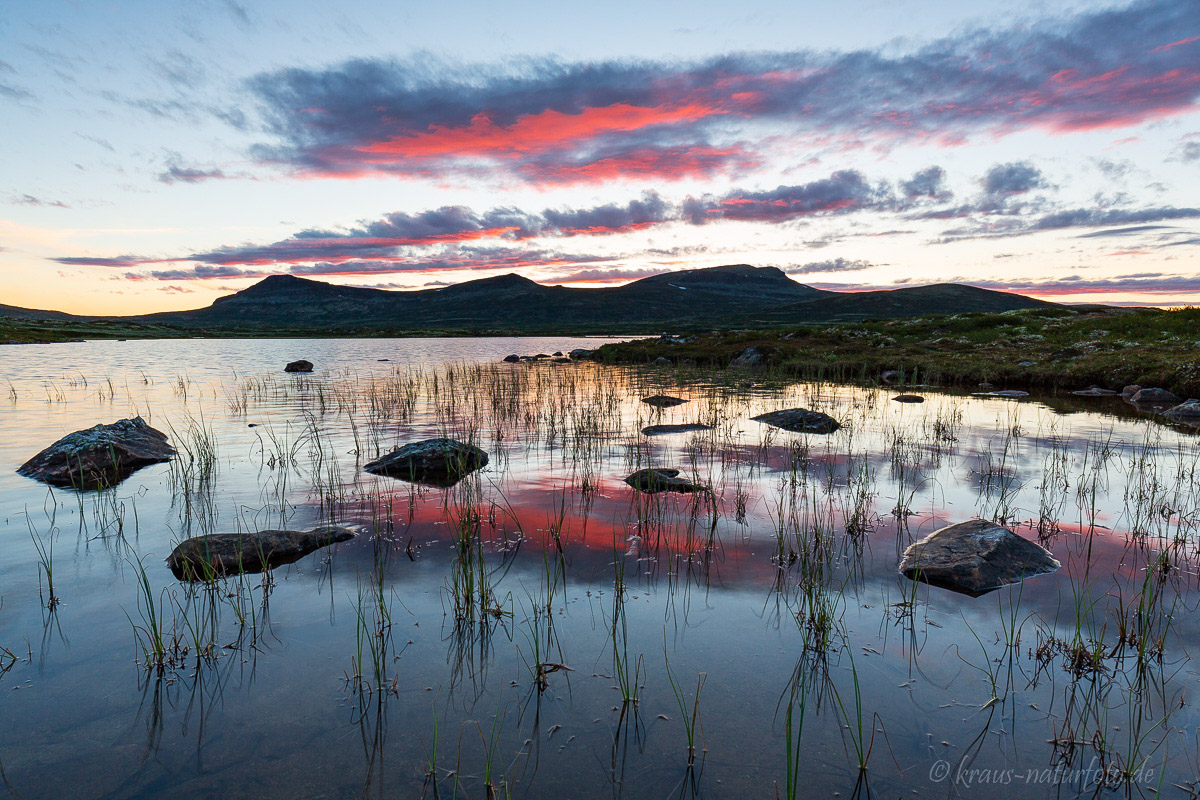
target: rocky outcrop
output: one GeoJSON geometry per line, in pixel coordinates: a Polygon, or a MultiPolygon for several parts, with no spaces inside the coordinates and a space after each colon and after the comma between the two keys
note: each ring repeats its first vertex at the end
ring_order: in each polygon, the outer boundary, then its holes
{"type": "Polygon", "coordinates": [[[643,492],[653,494],[663,492],[693,493],[707,491],[707,487],[684,478],[679,477],[681,470],[670,468],[650,468],[637,471],[626,477],[625,482],[633,488],[643,492]]]}
{"type": "Polygon", "coordinates": [[[687,432],[707,430],[711,430],[713,426],[700,423],[685,423],[681,424],[664,424],[652,425],[645,427],[641,431],[643,435],[651,436],[687,432]]]}
{"type": "Polygon", "coordinates": [[[289,373],[311,373],[314,367],[313,363],[307,360],[302,359],[288,363],[283,370],[289,373]]]}
{"type": "Polygon", "coordinates": [[[922,396],[913,394],[900,394],[892,397],[893,402],[908,403],[910,404],[915,403],[922,403],[926,400],[922,396]]]}
{"type": "Polygon", "coordinates": [[[175,453],[164,433],[150,426],[140,416],[71,433],[55,442],[19,467],[17,473],[54,486],[90,490],[104,489],[116,485],[144,466],[169,460],[175,453]]]}
{"type": "Polygon", "coordinates": [[[345,527],[325,526],[306,531],[278,530],[267,530],[250,533],[211,534],[188,539],[180,543],[167,558],[167,563],[177,579],[194,581],[205,580],[243,573],[258,573],[279,566],[292,563],[318,549],[354,538],[355,534],[345,527]]]}
{"type": "Polygon", "coordinates": [[[364,465],[363,469],[368,472],[413,482],[445,487],[454,485],[467,475],[487,465],[489,461],[489,455],[480,448],[448,438],[436,438],[407,444],[380,458],[364,465]]]}
{"type": "Polygon", "coordinates": [[[899,565],[899,571],[908,578],[973,596],[978,596],[1029,577],[1056,571],[1062,566],[1049,551],[992,522],[978,519],[945,527],[908,547],[899,565]]]}
{"type": "Polygon", "coordinates": [[[828,434],[837,430],[842,426],[839,422],[824,413],[801,408],[796,408],[769,412],[755,416],[751,419],[794,432],[828,434]]]}
{"type": "Polygon", "coordinates": [[[689,402],[685,399],[664,395],[657,395],[645,398],[640,401],[656,408],[669,408],[689,402]]]}

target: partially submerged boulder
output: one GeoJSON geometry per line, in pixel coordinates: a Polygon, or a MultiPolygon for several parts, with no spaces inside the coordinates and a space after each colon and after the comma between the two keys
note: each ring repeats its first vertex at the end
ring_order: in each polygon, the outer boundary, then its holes
{"type": "Polygon", "coordinates": [[[450,438],[436,438],[407,444],[380,458],[365,464],[363,468],[369,473],[443,487],[453,486],[468,474],[486,466],[490,460],[488,454],[480,448],[450,438]]]}
{"type": "Polygon", "coordinates": [[[990,391],[974,393],[974,396],[1002,398],[1003,399],[1017,399],[1024,398],[1029,396],[1029,392],[1021,390],[997,390],[995,391],[990,391]]]}
{"type": "Polygon", "coordinates": [[[1155,387],[1146,387],[1140,389],[1130,397],[1130,401],[1136,405],[1173,405],[1179,403],[1181,398],[1168,390],[1155,387]]]}
{"type": "Polygon", "coordinates": [[[188,539],[180,543],[167,558],[167,565],[179,580],[205,580],[243,573],[258,573],[279,566],[292,563],[318,549],[354,538],[355,533],[343,527],[325,526],[306,531],[275,530],[241,533],[211,534],[188,539]]]}
{"type": "Polygon", "coordinates": [[[150,426],[140,416],[69,433],[20,466],[17,473],[59,487],[92,490],[104,489],[116,485],[144,466],[169,460],[175,453],[164,433],[150,426]]]}
{"type": "Polygon", "coordinates": [[[288,363],[283,370],[289,373],[311,373],[314,367],[313,363],[307,360],[302,359],[288,363]]]}
{"type": "Polygon", "coordinates": [[[657,408],[667,408],[683,404],[689,401],[685,399],[664,395],[654,395],[654,396],[643,398],[641,402],[657,408]]]}
{"type": "Polygon", "coordinates": [[[1116,396],[1118,392],[1101,387],[1097,385],[1093,385],[1084,389],[1073,391],[1072,395],[1084,397],[1103,397],[1116,396]]]}
{"type": "Polygon", "coordinates": [[[926,400],[922,396],[913,394],[900,394],[892,397],[893,402],[908,403],[922,403],[926,400]]]}
{"type": "Polygon", "coordinates": [[[908,547],[899,565],[899,571],[909,578],[972,596],[977,596],[1036,575],[1051,573],[1059,569],[1062,565],[1045,549],[992,522],[977,519],[942,528],[908,547]]]}
{"type": "Polygon", "coordinates": [[[1164,412],[1164,416],[1173,421],[1191,425],[1200,425],[1200,399],[1188,399],[1182,403],[1164,412]]]}
{"type": "Polygon", "coordinates": [[[642,429],[642,434],[649,436],[698,431],[707,430],[711,430],[713,426],[708,425],[701,423],[685,423],[681,424],[660,424],[647,426],[642,429]]]}
{"type": "Polygon", "coordinates": [[[769,412],[755,416],[751,419],[794,432],[828,434],[840,429],[841,424],[827,414],[802,408],[794,408],[769,412]]]}
{"type": "Polygon", "coordinates": [[[652,494],[667,491],[673,492],[688,493],[707,491],[707,487],[684,478],[679,477],[681,470],[670,468],[649,468],[634,472],[624,479],[627,484],[640,491],[652,494]]]}

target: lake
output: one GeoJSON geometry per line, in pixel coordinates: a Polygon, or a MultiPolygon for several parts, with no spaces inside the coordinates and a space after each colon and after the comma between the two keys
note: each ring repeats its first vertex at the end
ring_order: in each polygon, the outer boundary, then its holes
{"type": "Polygon", "coordinates": [[[502,357],[596,347],[596,338],[93,341],[0,348],[0,737],[0,784],[15,797],[474,797],[581,798],[889,796],[1039,797],[1131,795],[1196,798],[1200,773],[1196,666],[1200,440],[1112,398],[992,398],[920,387],[923,404],[893,403],[894,390],[774,379],[748,372],[618,367],[587,362],[501,364],[502,357]],[[982,516],[1050,549],[1063,569],[976,598],[910,581],[895,570],[906,547],[942,526],[982,516]],[[54,489],[15,473],[19,465],[68,432],[137,415],[168,435],[179,454],[99,493],[54,489]],[[188,536],[342,524],[359,535],[272,571],[195,583],[178,581],[163,561],[188,536]],[[483,447],[490,463],[451,488],[438,488],[366,473],[362,464],[408,442],[446,435],[483,447]],[[824,411],[844,424],[831,435],[789,433],[750,418],[790,406],[824,411]],[[633,470],[672,466],[711,492],[640,494],[622,482],[633,470]],[[646,437],[647,424],[705,423],[711,429],[646,437]],[[689,401],[660,411],[640,401],[658,393],[689,401]],[[313,374],[284,374],[283,364],[302,357],[316,363],[313,374]]]}

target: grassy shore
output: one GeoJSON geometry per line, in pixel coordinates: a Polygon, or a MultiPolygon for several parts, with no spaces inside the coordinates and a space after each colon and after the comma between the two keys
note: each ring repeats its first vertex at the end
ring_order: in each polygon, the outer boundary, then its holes
{"type": "Polygon", "coordinates": [[[605,363],[648,364],[661,357],[676,365],[725,366],[753,346],[762,354],[762,365],[768,372],[782,376],[873,383],[887,370],[902,370],[904,382],[973,387],[986,382],[998,388],[1034,388],[1054,391],[1082,389],[1092,384],[1118,390],[1128,384],[1165,387],[1185,397],[1200,397],[1200,308],[1168,310],[1139,308],[1077,310],[1053,308],[1004,312],[872,321],[849,325],[831,325],[755,331],[729,331],[679,337],[678,342],[666,337],[603,345],[596,356],[605,363]]]}

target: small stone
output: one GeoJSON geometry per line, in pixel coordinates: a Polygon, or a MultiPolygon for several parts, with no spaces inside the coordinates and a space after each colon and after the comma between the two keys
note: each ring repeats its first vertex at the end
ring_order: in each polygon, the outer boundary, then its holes
{"type": "Polygon", "coordinates": [[[667,424],[651,425],[643,428],[641,432],[645,435],[649,436],[707,430],[711,430],[712,426],[700,423],[685,423],[683,424],[667,424]]]}
{"type": "Polygon", "coordinates": [[[167,558],[167,563],[177,579],[193,581],[205,580],[243,573],[258,573],[282,565],[292,563],[318,549],[354,538],[355,534],[347,528],[325,526],[306,531],[278,530],[267,530],[250,533],[211,534],[188,539],[180,543],[167,558]]]}
{"type": "Polygon", "coordinates": [[[487,465],[489,461],[489,455],[480,448],[448,438],[436,438],[407,444],[389,454],[364,465],[363,469],[373,474],[382,475],[412,482],[448,487],[458,483],[463,477],[487,465]]]}
{"type": "Polygon", "coordinates": [[[702,491],[707,491],[707,487],[684,478],[679,478],[680,470],[671,468],[650,468],[637,471],[626,477],[624,481],[633,488],[643,492],[653,494],[666,491],[684,493],[692,493],[702,491]]]}
{"type": "Polygon", "coordinates": [[[766,358],[756,345],[747,348],[731,360],[730,367],[752,367],[761,365],[766,358]]]}
{"type": "Polygon", "coordinates": [[[504,357],[502,360],[507,363],[518,363],[521,361],[521,357],[516,354],[511,354],[504,357]]]}
{"type": "Polygon", "coordinates": [[[1073,391],[1072,394],[1076,396],[1087,397],[1100,397],[1115,396],[1119,393],[1113,390],[1106,389],[1097,385],[1093,385],[1085,389],[1073,391]]]}
{"type": "Polygon", "coordinates": [[[1149,387],[1142,388],[1130,397],[1130,402],[1137,404],[1151,404],[1155,405],[1176,404],[1180,402],[1181,398],[1169,391],[1161,388],[1149,387]]]}
{"type": "Polygon", "coordinates": [[[657,408],[665,408],[677,406],[689,402],[685,399],[664,395],[656,395],[646,398],[642,398],[642,402],[657,408]]]}
{"type": "Polygon", "coordinates": [[[908,403],[922,403],[926,400],[922,396],[913,394],[902,394],[892,397],[893,402],[908,403]]]}
{"type": "Polygon", "coordinates": [[[289,373],[311,373],[314,367],[313,363],[302,359],[288,363],[283,370],[289,373]]]}
{"type": "Polygon", "coordinates": [[[1179,422],[1191,425],[1200,425],[1200,399],[1188,399],[1182,403],[1164,412],[1164,416],[1173,421],[1179,422]]]}
{"type": "Polygon", "coordinates": [[[842,426],[839,422],[824,413],[801,408],[796,408],[769,412],[755,416],[751,419],[794,432],[828,434],[837,430],[842,426]]]}
{"type": "Polygon", "coordinates": [[[972,596],[977,596],[1036,575],[1051,573],[1062,567],[1049,551],[992,522],[977,519],[942,528],[908,547],[899,565],[899,571],[908,578],[972,596]]]}

